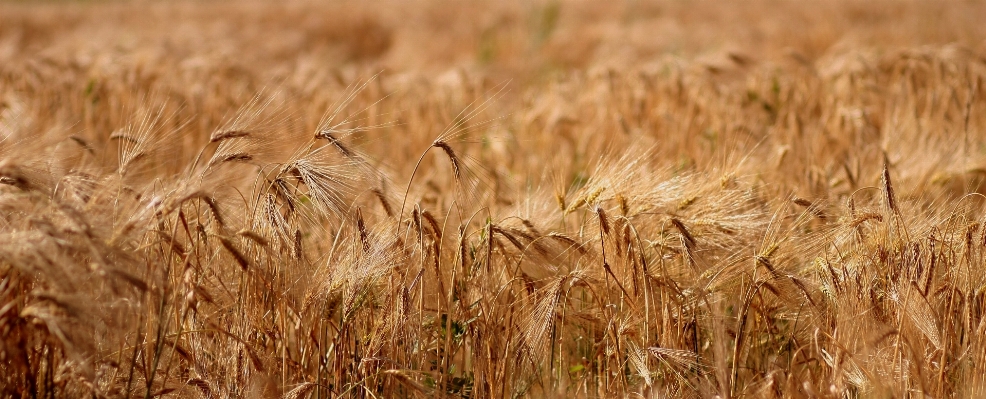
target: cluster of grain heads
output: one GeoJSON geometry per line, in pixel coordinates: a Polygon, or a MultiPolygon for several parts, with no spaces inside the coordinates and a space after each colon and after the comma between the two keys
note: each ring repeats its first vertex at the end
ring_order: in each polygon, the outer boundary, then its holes
{"type": "MultiPolygon", "coordinates": [[[[244,106],[225,120],[219,111],[200,107],[196,91],[174,88],[193,111],[164,100],[129,112],[99,104],[88,131],[58,130],[41,99],[0,115],[0,360],[0,396],[277,397],[656,397],[715,397],[978,396],[986,383],[986,278],[982,272],[986,235],[977,145],[982,144],[982,61],[967,60],[965,70],[937,53],[857,56],[875,67],[750,72],[739,84],[679,65],[662,72],[572,73],[527,94],[516,117],[492,108],[507,99],[504,90],[456,72],[460,84],[449,89],[427,79],[399,96],[369,96],[387,76],[310,93],[294,88],[272,95],[211,99],[244,106]],[[960,133],[971,143],[956,162],[947,131],[960,133]],[[914,141],[936,160],[929,161],[901,143],[914,141]],[[404,101],[408,111],[391,117],[389,101],[404,101]],[[554,188],[538,171],[553,173],[554,188]],[[394,136],[373,142],[380,130],[394,136]]],[[[757,71],[756,63],[737,55],[738,69],[757,71]]]]}

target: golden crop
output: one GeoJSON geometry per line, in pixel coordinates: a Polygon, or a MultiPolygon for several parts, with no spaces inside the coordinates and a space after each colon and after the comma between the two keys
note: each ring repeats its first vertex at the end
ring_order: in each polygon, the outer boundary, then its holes
{"type": "Polygon", "coordinates": [[[986,2],[833,1],[647,2],[415,2],[17,2],[0,4],[0,397],[356,398],[397,397],[980,397],[986,395],[986,34],[986,2]]]}

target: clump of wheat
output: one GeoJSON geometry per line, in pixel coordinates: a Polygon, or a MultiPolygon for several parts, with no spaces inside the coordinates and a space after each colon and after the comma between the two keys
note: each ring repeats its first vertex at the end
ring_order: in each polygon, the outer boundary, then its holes
{"type": "MultiPolygon", "coordinates": [[[[113,6],[96,4],[69,10],[0,4],[0,365],[0,396],[23,397],[614,397],[711,397],[982,396],[986,385],[986,302],[983,132],[986,66],[981,48],[913,44],[929,38],[982,37],[982,29],[958,19],[950,26],[925,21],[928,12],[977,14],[982,5],[896,4],[895,23],[922,28],[904,31],[884,25],[888,5],[850,2],[815,7],[835,25],[772,23],[806,13],[798,4],[777,4],[755,16],[738,6],[628,4],[625,10],[589,4],[424,4],[373,10],[361,5],[160,5],[188,23],[166,43],[143,39],[168,29],[137,15],[140,50],[126,57],[84,35],[99,15],[132,27],[113,6]],[[783,46],[768,40],[762,51],[731,49],[709,59],[691,56],[700,39],[685,40],[680,58],[659,60],[622,27],[626,14],[659,28],[666,13],[686,25],[724,12],[736,12],[790,34],[783,46]],[[435,48],[421,49],[445,70],[467,54],[490,69],[455,68],[440,75],[401,57],[382,58],[399,69],[360,78],[361,67],[321,68],[323,59],[406,55],[403,41],[388,35],[421,22],[435,48]],[[429,23],[482,16],[501,18],[476,36],[437,34],[429,23]],[[861,29],[892,44],[830,46],[842,21],[871,21],[861,29]],[[323,8],[363,17],[339,33],[311,16],[323,8]],[[240,23],[235,35],[210,23],[219,12],[240,23]]],[[[749,35],[751,27],[724,21],[721,29],[749,35]]]]}

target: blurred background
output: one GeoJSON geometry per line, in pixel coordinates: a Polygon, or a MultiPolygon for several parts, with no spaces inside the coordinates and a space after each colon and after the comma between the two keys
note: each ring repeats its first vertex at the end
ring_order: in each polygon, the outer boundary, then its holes
{"type": "Polygon", "coordinates": [[[986,14],[985,2],[837,1],[814,2],[762,1],[711,2],[678,0],[674,1],[547,1],[525,2],[516,1],[222,2],[10,2],[0,4],[0,62],[8,69],[26,62],[68,62],[94,72],[111,73],[113,68],[164,66],[179,76],[221,72],[242,73],[262,79],[305,79],[295,74],[361,69],[436,74],[456,68],[514,78],[526,82],[574,69],[660,67],[668,61],[695,62],[714,71],[761,63],[799,63],[824,69],[830,59],[849,51],[890,51],[901,47],[955,45],[980,53],[986,45],[986,28],[979,17],[986,14]]]}

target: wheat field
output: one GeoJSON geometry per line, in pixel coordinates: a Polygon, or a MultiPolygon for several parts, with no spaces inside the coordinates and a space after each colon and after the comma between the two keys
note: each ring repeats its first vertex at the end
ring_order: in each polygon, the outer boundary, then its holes
{"type": "Polygon", "coordinates": [[[972,398],[986,396],[986,28],[986,2],[834,1],[650,2],[382,1],[364,2],[60,1],[0,3],[0,397],[63,398],[391,398],[395,397],[972,398]]]}

